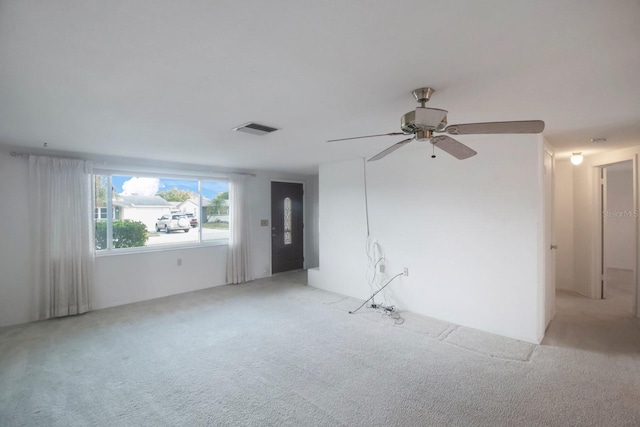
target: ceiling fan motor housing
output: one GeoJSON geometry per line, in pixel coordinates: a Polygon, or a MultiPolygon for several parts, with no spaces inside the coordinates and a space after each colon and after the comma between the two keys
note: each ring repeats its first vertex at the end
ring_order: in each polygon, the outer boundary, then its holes
{"type": "Polygon", "coordinates": [[[420,107],[407,113],[401,117],[401,129],[406,133],[415,133],[421,130],[438,131],[442,131],[447,125],[446,117],[448,112],[444,110],[432,108],[420,107]]]}

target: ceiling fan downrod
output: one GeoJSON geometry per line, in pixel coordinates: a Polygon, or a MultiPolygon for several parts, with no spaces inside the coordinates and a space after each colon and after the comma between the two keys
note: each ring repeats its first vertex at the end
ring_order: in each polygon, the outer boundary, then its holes
{"type": "Polygon", "coordinates": [[[430,98],[434,91],[433,89],[429,87],[424,87],[426,88],[420,88],[413,91],[412,93],[418,103],[420,103],[422,108],[425,108],[425,104],[430,100],[430,98]]]}

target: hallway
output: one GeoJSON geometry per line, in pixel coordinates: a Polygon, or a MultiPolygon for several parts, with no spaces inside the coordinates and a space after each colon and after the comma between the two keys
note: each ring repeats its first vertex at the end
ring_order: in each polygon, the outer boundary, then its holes
{"type": "Polygon", "coordinates": [[[572,292],[561,290],[556,291],[556,303],[557,313],[547,329],[542,345],[566,347],[611,354],[640,354],[640,319],[633,316],[635,293],[633,287],[633,274],[630,270],[608,269],[608,286],[604,300],[588,298],[572,292]]]}

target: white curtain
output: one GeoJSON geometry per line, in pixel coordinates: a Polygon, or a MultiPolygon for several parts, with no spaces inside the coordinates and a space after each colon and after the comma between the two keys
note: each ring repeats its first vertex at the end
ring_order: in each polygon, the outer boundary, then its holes
{"type": "Polygon", "coordinates": [[[94,257],[94,249],[92,183],[92,163],[86,161],[38,156],[29,156],[29,167],[30,228],[32,232],[32,243],[33,247],[32,268],[36,290],[36,303],[39,319],[43,319],[83,313],[91,309],[90,294],[94,257]]]}
{"type": "Polygon", "coordinates": [[[229,199],[230,203],[229,210],[231,228],[230,233],[227,268],[227,282],[235,284],[245,282],[251,280],[249,256],[249,216],[247,206],[248,201],[247,190],[248,175],[231,175],[229,181],[229,199]]]}

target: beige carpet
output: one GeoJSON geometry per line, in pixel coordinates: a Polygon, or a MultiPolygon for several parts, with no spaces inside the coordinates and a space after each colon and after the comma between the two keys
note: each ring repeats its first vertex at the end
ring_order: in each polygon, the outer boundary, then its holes
{"type": "Polygon", "coordinates": [[[632,281],[634,272],[628,270],[608,269],[608,284],[604,300],[600,299],[592,299],[566,291],[558,291],[556,305],[558,312],[548,329],[542,344],[547,345],[579,349],[606,354],[621,355],[619,354],[640,355],[640,342],[638,338],[640,319],[634,317],[634,302],[635,294],[632,281]]]}
{"type": "Polygon", "coordinates": [[[591,314],[591,305],[606,312],[601,303],[560,293],[558,320],[553,322],[543,346],[511,340],[404,312],[403,325],[370,309],[348,315],[361,301],[307,287],[305,273],[296,272],[243,285],[227,286],[89,313],[82,316],[41,322],[0,329],[0,426],[201,426],[519,426],[564,425],[597,426],[640,425],[640,330],[629,314],[591,314]],[[619,334],[600,331],[621,328],[619,334]]]}

